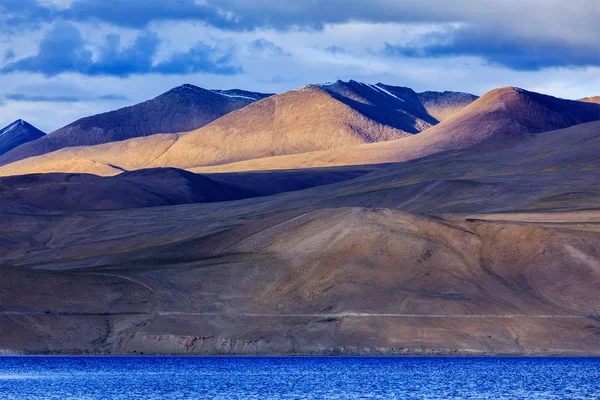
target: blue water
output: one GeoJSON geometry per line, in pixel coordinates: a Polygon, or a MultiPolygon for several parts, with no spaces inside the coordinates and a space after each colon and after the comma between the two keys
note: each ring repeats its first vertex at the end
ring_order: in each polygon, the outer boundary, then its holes
{"type": "Polygon", "coordinates": [[[484,399],[600,399],[600,358],[454,358],[418,357],[366,358],[238,357],[207,358],[199,357],[0,357],[0,398],[7,399],[236,399],[484,399]]]}

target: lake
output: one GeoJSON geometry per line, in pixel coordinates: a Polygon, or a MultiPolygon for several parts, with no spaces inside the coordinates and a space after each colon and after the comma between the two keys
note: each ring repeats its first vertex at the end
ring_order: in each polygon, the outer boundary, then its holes
{"type": "Polygon", "coordinates": [[[493,357],[223,357],[82,357],[0,356],[0,399],[9,399],[284,399],[448,399],[600,399],[600,358],[537,357],[533,358],[493,357]]]}

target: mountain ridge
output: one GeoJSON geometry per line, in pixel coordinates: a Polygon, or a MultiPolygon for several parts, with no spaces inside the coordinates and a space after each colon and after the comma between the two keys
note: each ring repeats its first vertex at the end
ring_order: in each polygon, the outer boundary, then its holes
{"type": "Polygon", "coordinates": [[[227,165],[191,168],[194,172],[239,171],[274,169],[287,169],[400,162],[415,159],[439,152],[462,149],[487,140],[523,133],[540,133],[600,119],[600,105],[596,104],[562,99],[537,93],[514,87],[505,87],[492,90],[444,121],[419,134],[400,140],[359,145],[301,154],[248,160],[227,165]]]}
{"type": "Polygon", "coordinates": [[[163,133],[178,133],[196,129],[209,123],[227,113],[245,106],[257,100],[271,95],[234,89],[226,90],[208,90],[189,84],[185,84],[174,88],[152,99],[130,106],[82,118],[50,133],[40,141],[20,146],[0,157],[0,166],[22,159],[47,153],[68,147],[94,145],[163,133]]]}
{"type": "MultiPolygon", "coordinates": [[[[329,84],[309,85],[287,92],[262,99],[230,113],[194,131],[177,134],[171,138],[156,136],[150,140],[134,139],[126,144],[130,150],[142,144],[151,142],[165,150],[158,154],[152,148],[148,153],[157,154],[156,158],[144,167],[172,167],[183,168],[227,164],[248,159],[310,152],[312,151],[409,137],[426,129],[437,123],[437,119],[429,115],[416,93],[412,89],[381,84],[372,85],[351,80],[347,82],[339,81],[329,84]]],[[[131,161],[119,160],[125,153],[111,150],[111,145],[95,149],[91,147],[74,149],[65,153],[49,154],[45,162],[50,162],[54,166],[36,170],[34,164],[41,159],[32,159],[23,162],[35,168],[26,172],[87,172],[98,173],[98,166],[89,160],[106,160],[104,170],[109,174],[118,173],[108,164],[127,169],[132,166],[131,161]],[[82,169],[73,168],[74,160],[81,160],[82,169]],[[60,157],[69,161],[68,165],[60,166],[60,157]],[[84,166],[93,167],[94,171],[86,170],[84,166]],[[90,155],[98,150],[102,154],[90,155]]],[[[123,144],[114,144],[115,148],[121,148],[123,144]]],[[[247,95],[238,91],[234,95],[247,95]]],[[[473,95],[464,95],[470,99],[473,95]]],[[[135,150],[136,154],[144,152],[135,150]]]]}

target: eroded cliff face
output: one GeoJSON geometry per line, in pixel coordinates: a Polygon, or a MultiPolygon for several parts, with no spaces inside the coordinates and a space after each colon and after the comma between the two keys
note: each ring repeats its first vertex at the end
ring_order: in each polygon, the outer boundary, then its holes
{"type": "Polygon", "coordinates": [[[41,214],[20,225],[23,235],[37,231],[27,253],[19,254],[17,243],[2,270],[0,345],[4,352],[31,353],[172,354],[600,354],[600,301],[595,301],[600,283],[599,214],[592,212],[428,216],[392,210],[351,207],[279,214],[245,223],[236,228],[210,233],[209,218],[195,213],[186,221],[166,216],[157,208],[151,225],[157,230],[149,233],[142,224],[120,231],[116,228],[124,212],[104,212],[94,218],[41,214]],[[71,237],[61,236],[53,219],[62,218],[74,233],[71,237]]]}

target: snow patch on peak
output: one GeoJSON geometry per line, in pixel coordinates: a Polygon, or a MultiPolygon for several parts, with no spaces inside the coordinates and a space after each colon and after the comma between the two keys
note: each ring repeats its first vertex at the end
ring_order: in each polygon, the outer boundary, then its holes
{"type": "Polygon", "coordinates": [[[181,93],[179,92],[188,93],[193,92],[198,93],[202,93],[208,91],[204,89],[190,84],[183,84],[172,89],[168,92],[166,93],[181,93]]]}
{"type": "Polygon", "coordinates": [[[316,87],[317,88],[322,88],[322,86],[318,84],[307,84],[309,85],[304,85],[298,88],[290,90],[293,91],[307,91],[312,90],[316,87]]]}
{"type": "Polygon", "coordinates": [[[259,100],[259,97],[250,95],[251,93],[243,91],[236,89],[230,89],[228,90],[212,90],[213,93],[226,97],[231,98],[237,98],[246,99],[250,100],[255,101],[259,100]],[[245,94],[240,94],[240,93],[244,93],[245,94]]]}
{"type": "Polygon", "coordinates": [[[383,88],[379,82],[378,84],[374,85],[369,85],[375,89],[377,89],[384,93],[401,101],[406,102],[405,100],[395,95],[389,91],[383,88]]]}
{"type": "Polygon", "coordinates": [[[20,119],[15,121],[0,131],[0,137],[4,136],[15,129],[23,125],[24,125],[24,121],[20,119]]]}
{"type": "Polygon", "coordinates": [[[315,86],[323,87],[335,85],[338,82],[326,82],[324,83],[318,84],[315,86]]]}

